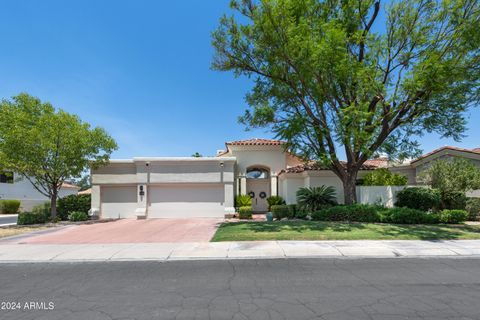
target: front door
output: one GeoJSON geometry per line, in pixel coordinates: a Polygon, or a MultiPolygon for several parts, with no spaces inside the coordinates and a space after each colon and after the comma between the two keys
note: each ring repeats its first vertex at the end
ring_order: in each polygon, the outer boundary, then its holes
{"type": "Polygon", "coordinates": [[[270,196],[270,179],[247,179],[247,194],[251,195],[252,199],[252,206],[253,212],[268,212],[268,204],[266,198],[270,196]]]}

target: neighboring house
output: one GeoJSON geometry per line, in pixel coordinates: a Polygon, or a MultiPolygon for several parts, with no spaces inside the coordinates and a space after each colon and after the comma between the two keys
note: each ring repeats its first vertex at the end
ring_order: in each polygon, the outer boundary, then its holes
{"type": "Polygon", "coordinates": [[[398,165],[394,164],[389,165],[389,170],[396,173],[402,174],[408,177],[408,184],[410,185],[421,184],[420,175],[423,170],[428,167],[431,162],[441,159],[463,158],[471,161],[479,167],[480,167],[480,148],[468,149],[449,146],[445,146],[434,150],[408,163],[398,165]]]}
{"type": "MultiPolygon", "coordinates": [[[[20,200],[21,204],[20,211],[29,211],[35,206],[50,200],[34,188],[32,184],[25,178],[15,173],[0,173],[0,199],[5,200],[20,200]]],[[[65,197],[65,196],[78,193],[79,187],[64,182],[59,192],[59,198],[65,197]]]]}

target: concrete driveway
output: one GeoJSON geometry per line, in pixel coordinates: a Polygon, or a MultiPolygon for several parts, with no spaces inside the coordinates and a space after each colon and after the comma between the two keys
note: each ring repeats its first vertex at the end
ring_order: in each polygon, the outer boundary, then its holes
{"type": "Polygon", "coordinates": [[[222,219],[216,219],[207,218],[203,219],[151,219],[143,220],[125,219],[113,222],[71,226],[47,233],[24,238],[18,242],[33,244],[82,244],[93,243],[97,244],[120,243],[146,243],[169,242],[208,242],[213,236],[222,219]]]}

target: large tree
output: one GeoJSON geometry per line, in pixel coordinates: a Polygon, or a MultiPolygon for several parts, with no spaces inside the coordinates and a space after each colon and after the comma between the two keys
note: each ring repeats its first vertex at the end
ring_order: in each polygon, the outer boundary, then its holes
{"type": "Polygon", "coordinates": [[[355,183],[358,172],[366,161],[376,153],[384,152],[393,157],[415,156],[419,152],[417,138],[426,132],[434,132],[444,137],[462,138],[466,125],[465,110],[479,101],[480,43],[479,2],[471,0],[450,0],[440,1],[410,0],[381,3],[375,0],[239,0],[230,2],[235,14],[221,18],[219,27],[213,34],[214,57],[213,68],[222,71],[232,71],[238,76],[246,76],[254,80],[254,87],[246,97],[250,107],[239,120],[249,127],[268,127],[291,148],[306,159],[314,159],[328,165],[343,182],[346,203],[356,202],[355,183]]]}
{"type": "Polygon", "coordinates": [[[117,148],[115,141],[102,129],[97,127],[93,128],[88,124],[80,120],[78,116],[70,114],[62,110],[56,110],[50,103],[42,103],[39,99],[24,93],[7,100],[3,100],[0,104],[0,168],[16,172],[27,178],[38,191],[49,198],[51,202],[51,212],[52,218],[56,218],[56,204],[60,188],[66,179],[80,176],[89,166],[97,166],[108,161],[111,152],[117,148]]]}

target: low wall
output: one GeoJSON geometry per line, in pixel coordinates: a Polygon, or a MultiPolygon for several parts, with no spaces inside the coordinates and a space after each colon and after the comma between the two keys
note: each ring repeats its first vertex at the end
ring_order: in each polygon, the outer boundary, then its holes
{"type": "Polygon", "coordinates": [[[356,190],[357,194],[357,202],[364,204],[377,204],[382,205],[388,207],[393,207],[396,200],[396,193],[401,190],[410,186],[357,186],[356,190]]]}

